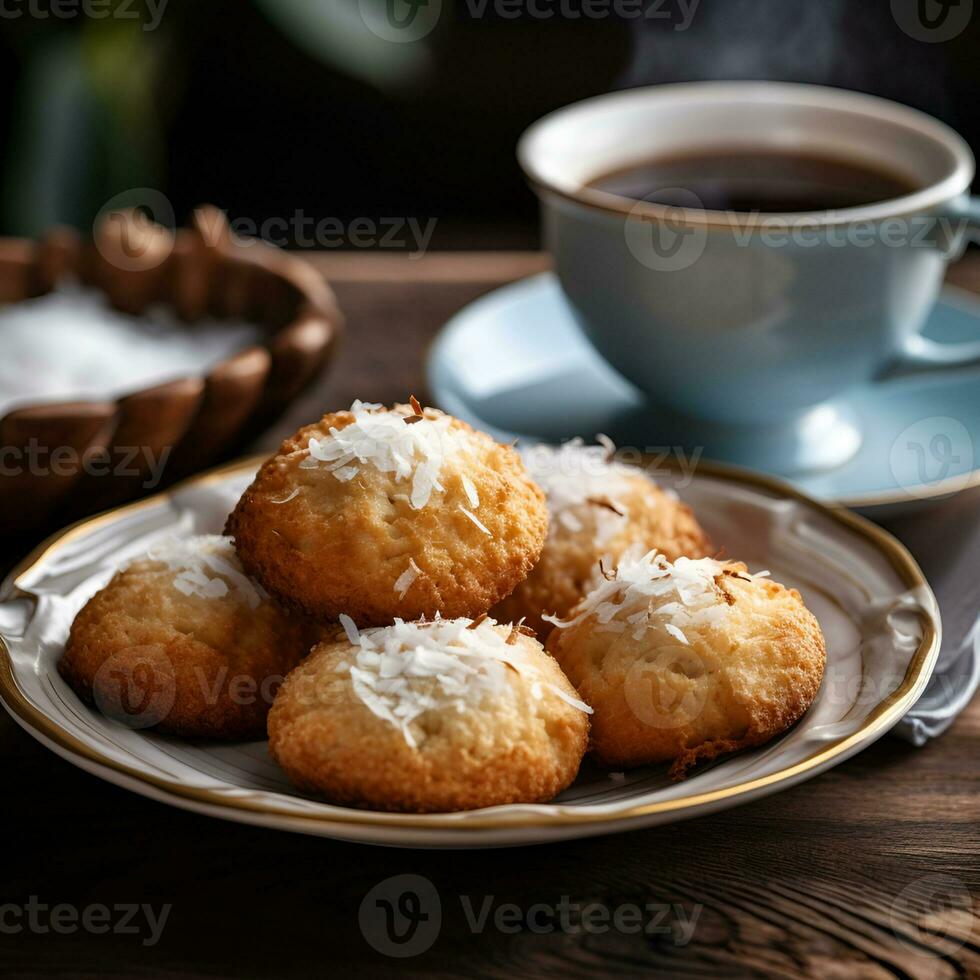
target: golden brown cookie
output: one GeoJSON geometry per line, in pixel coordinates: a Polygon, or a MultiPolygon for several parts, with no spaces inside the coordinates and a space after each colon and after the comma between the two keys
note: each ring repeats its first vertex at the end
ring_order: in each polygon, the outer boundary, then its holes
{"type": "Polygon", "coordinates": [[[74,620],[58,671],[81,697],[94,702],[104,713],[134,728],[156,728],[171,734],[228,738],[263,737],[265,720],[279,684],[322,634],[302,616],[283,609],[244,574],[229,538],[206,536],[165,543],[125,568],[85,605],[74,620]]]}
{"type": "Polygon", "coordinates": [[[695,763],[745,747],[760,745],[794,724],[809,707],[819,688],[825,665],[825,641],[816,619],[805,607],[799,594],[762,576],[751,576],[744,564],[679,558],[674,564],[653,554],[624,556],[618,568],[582,601],[569,619],[549,636],[548,647],[594,712],[591,750],[607,766],[627,767],[673,759],[672,775],[679,778],[695,763]]]}
{"type": "Polygon", "coordinates": [[[710,553],[710,542],[689,507],[659,487],[639,469],[609,459],[612,446],[585,446],[579,439],[558,447],[538,445],[521,453],[531,476],[545,492],[550,516],[549,531],[541,557],[524,582],[491,613],[502,622],[523,618],[545,639],[553,626],[541,617],[546,613],[563,618],[598,581],[600,558],[611,568],[629,547],[640,546],[643,551],[655,549],[671,560],[681,556],[698,558],[710,553]]]}
{"type": "Polygon", "coordinates": [[[228,520],[227,533],[233,536],[244,567],[280,600],[328,621],[347,613],[360,625],[386,625],[396,618],[478,616],[513,590],[538,559],[546,534],[548,517],[542,493],[528,476],[517,452],[450,416],[414,405],[388,409],[356,402],[350,412],[333,413],[291,437],[262,468],[228,520]]]}
{"type": "Polygon", "coordinates": [[[500,804],[549,801],[575,779],[588,740],[588,711],[555,662],[536,640],[514,628],[483,619],[394,624],[357,633],[348,621],[349,638],[320,645],[286,680],[269,715],[270,752],[297,786],[337,802],[394,811],[426,812],[464,810],[500,804]]]}

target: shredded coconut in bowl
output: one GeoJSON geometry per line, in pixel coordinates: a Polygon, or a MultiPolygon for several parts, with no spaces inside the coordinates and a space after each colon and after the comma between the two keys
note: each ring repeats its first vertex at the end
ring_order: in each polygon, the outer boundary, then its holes
{"type": "MultiPolygon", "coordinates": [[[[727,617],[731,600],[717,582],[720,576],[732,573],[727,563],[708,558],[698,559],[678,558],[673,564],[654,550],[642,555],[635,549],[623,556],[614,574],[604,574],[599,583],[578,605],[572,618],[564,621],[548,616],[543,617],[560,628],[569,628],[591,617],[595,617],[597,631],[623,633],[631,630],[634,638],[639,639],[653,626],[660,625],[680,643],[689,644],[684,628],[716,625],[727,617]]],[[[766,576],[766,571],[754,576],[741,576],[750,579],[766,576]]]]}
{"type": "MultiPolygon", "coordinates": [[[[428,504],[434,492],[445,492],[440,480],[443,464],[447,457],[466,448],[459,432],[451,429],[452,418],[441,413],[426,415],[414,399],[411,408],[399,407],[389,410],[378,404],[355,401],[350,408],[355,420],[344,428],[331,427],[328,437],[311,438],[308,445],[309,457],[300,464],[303,468],[326,467],[338,481],[347,482],[353,479],[363,466],[369,465],[384,473],[391,473],[398,482],[411,481],[409,500],[412,509],[420,509],[428,504]]],[[[475,507],[480,503],[471,482],[466,488],[468,498],[475,507]]]]}
{"type": "Polygon", "coordinates": [[[78,286],[65,286],[45,296],[10,304],[0,309],[0,334],[3,338],[3,355],[0,359],[0,417],[15,408],[40,402],[114,398],[185,376],[200,377],[225,358],[262,339],[262,328],[243,322],[204,319],[190,326],[183,323],[165,306],[152,307],[139,317],[116,311],[99,291],[78,286]]]}
{"type": "Polygon", "coordinates": [[[231,538],[217,535],[204,535],[183,539],[170,539],[150,549],[145,558],[162,563],[177,574],[173,581],[173,587],[186,596],[194,595],[203,598],[221,598],[233,593],[253,610],[270,597],[263,588],[246,575],[238,558],[231,538]]]}
{"type": "Polygon", "coordinates": [[[598,543],[603,543],[614,535],[628,515],[628,509],[621,499],[626,497],[630,488],[624,477],[641,475],[639,470],[611,459],[616,447],[606,439],[601,445],[587,446],[580,437],[557,447],[541,444],[522,450],[522,457],[531,476],[545,492],[549,511],[552,517],[552,534],[562,528],[576,534],[589,528],[593,530],[598,543]]]}
{"type": "Polygon", "coordinates": [[[531,680],[532,697],[541,698],[545,688],[583,712],[592,713],[589,707],[548,682],[538,682],[539,670],[530,662],[519,644],[509,642],[520,627],[514,627],[510,637],[500,634],[490,618],[473,621],[468,619],[436,620],[430,623],[407,623],[396,618],[394,625],[357,632],[348,617],[340,617],[349,640],[358,648],[353,663],[338,666],[340,672],[349,671],[355,695],[376,715],[398,728],[409,746],[418,747],[410,725],[429,710],[466,712],[486,698],[511,695],[508,673],[512,670],[531,680]]]}

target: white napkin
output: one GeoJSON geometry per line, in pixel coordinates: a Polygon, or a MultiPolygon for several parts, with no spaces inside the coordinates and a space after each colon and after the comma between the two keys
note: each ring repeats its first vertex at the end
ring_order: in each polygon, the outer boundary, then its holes
{"type": "Polygon", "coordinates": [[[958,646],[944,644],[934,673],[926,689],[911,711],[896,726],[892,732],[919,747],[943,733],[972,699],[980,682],[980,618],[958,646]]]}
{"type": "Polygon", "coordinates": [[[943,644],[935,672],[919,701],[892,731],[918,747],[945,732],[974,696],[980,683],[980,591],[975,570],[980,566],[980,492],[971,490],[911,515],[888,522],[888,529],[903,541],[921,566],[937,597],[943,622],[943,644]]]}

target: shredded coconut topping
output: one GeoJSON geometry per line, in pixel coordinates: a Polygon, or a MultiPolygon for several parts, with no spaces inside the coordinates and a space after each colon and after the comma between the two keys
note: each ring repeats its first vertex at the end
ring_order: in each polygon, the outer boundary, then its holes
{"type": "Polygon", "coordinates": [[[462,484],[471,507],[475,509],[479,507],[480,501],[477,490],[472,480],[464,474],[462,477],[462,484]]]}
{"type": "Polygon", "coordinates": [[[399,594],[399,599],[403,598],[416,579],[421,574],[421,570],[415,562],[413,558],[409,558],[409,564],[405,571],[401,574],[394,584],[394,590],[399,594]]]}
{"type": "Polygon", "coordinates": [[[492,537],[492,533],[476,516],[472,511],[460,505],[459,509],[475,526],[485,534],[492,537]]]}
{"type": "Polygon", "coordinates": [[[238,558],[231,538],[215,535],[205,535],[182,539],[170,539],[152,548],[146,556],[152,561],[165,563],[170,570],[178,572],[173,581],[173,587],[186,596],[195,595],[204,598],[221,598],[233,592],[253,610],[269,597],[264,589],[246,575],[238,558]]]}
{"type": "Polygon", "coordinates": [[[600,632],[624,633],[631,629],[634,639],[640,639],[649,628],[659,625],[680,643],[690,644],[684,628],[717,625],[728,615],[731,599],[717,581],[726,571],[729,564],[708,558],[694,560],[680,556],[673,564],[654,550],[642,556],[637,549],[623,555],[614,574],[601,576],[596,586],[580,603],[569,620],[563,621],[553,617],[543,617],[563,629],[573,626],[593,616],[600,632]]]}
{"type": "Polygon", "coordinates": [[[292,492],[282,499],[276,500],[271,500],[270,502],[276,505],[282,505],[287,503],[296,498],[300,493],[300,488],[296,487],[292,492]]]}
{"type": "Polygon", "coordinates": [[[575,534],[591,529],[599,545],[604,544],[621,528],[628,513],[626,506],[617,498],[628,493],[629,487],[623,477],[640,474],[638,469],[614,461],[611,457],[616,448],[605,436],[601,445],[586,446],[581,438],[577,438],[557,447],[541,444],[522,451],[522,456],[532,477],[546,493],[547,503],[552,519],[552,534],[560,527],[575,534]]]}
{"type": "Polygon", "coordinates": [[[339,621],[344,630],[348,640],[351,644],[356,646],[361,644],[361,638],[356,626],[352,618],[344,613],[339,616],[339,621]]]}
{"type": "Polygon", "coordinates": [[[496,631],[493,619],[474,621],[467,619],[443,620],[438,618],[430,623],[407,623],[397,618],[392,626],[366,630],[357,634],[357,651],[349,670],[354,692],[372,713],[398,728],[410,747],[418,747],[410,725],[426,712],[432,710],[465,712],[486,697],[508,697],[514,690],[507,681],[509,671],[514,670],[542,690],[547,689],[582,712],[591,713],[591,707],[549,683],[539,680],[540,674],[519,644],[507,644],[507,638],[496,631]]]}
{"type": "Polygon", "coordinates": [[[389,410],[378,404],[355,401],[350,408],[355,420],[344,428],[331,427],[329,435],[323,438],[310,438],[308,446],[309,457],[299,465],[304,468],[315,468],[325,464],[334,477],[343,482],[353,479],[364,465],[370,465],[384,473],[392,473],[397,481],[411,481],[409,504],[415,510],[428,505],[433,492],[445,492],[439,479],[444,461],[451,454],[465,449],[465,443],[451,427],[452,418],[441,413],[415,414],[415,409],[402,406],[389,410]]]}

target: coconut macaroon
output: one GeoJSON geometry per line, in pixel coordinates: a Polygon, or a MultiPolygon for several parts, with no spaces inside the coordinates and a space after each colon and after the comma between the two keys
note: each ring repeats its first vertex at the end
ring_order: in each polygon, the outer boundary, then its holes
{"type": "Polygon", "coordinates": [[[285,441],[277,455],[267,461],[232,513],[225,530],[233,536],[244,567],[273,594],[319,618],[335,620],[344,612],[360,625],[384,625],[397,618],[477,616],[514,590],[538,558],[546,535],[548,518],[542,491],[531,481],[517,452],[449,415],[422,407],[413,399],[412,405],[389,408],[356,401],[349,412],[332,413],[285,441]]]}
{"type": "Polygon", "coordinates": [[[94,703],[102,712],[134,728],[151,728],[183,736],[263,737],[265,720],[280,682],[322,635],[305,618],[284,610],[244,574],[230,539],[215,535],[165,542],[121,571],[77,613],[58,669],[78,695],[94,703]]]}
{"type": "Polygon", "coordinates": [[[709,540],[690,510],[673,495],[661,489],[641,470],[614,460],[615,447],[605,439],[601,446],[587,446],[579,438],[556,448],[540,444],[521,453],[531,475],[545,492],[551,520],[548,535],[539,563],[507,599],[492,611],[501,621],[524,619],[544,638],[553,628],[542,616],[547,613],[563,618],[598,581],[600,559],[611,567],[629,547],[637,545],[644,550],[656,549],[670,560],[683,556],[698,558],[710,553],[709,540]]]}
{"type": "Polygon", "coordinates": [[[594,707],[591,748],[600,762],[615,768],[672,760],[671,775],[677,779],[699,761],[768,741],[797,721],[815,698],[825,667],[825,641],[815,617],[805,608],[799,593],[769,580],[764,573],[749,575],[745,564],[680,558],[673,564],[653,553],[624,555],[616,572],[604,578],[549,638],[548,646],[584,699],[594,707]]]}
{"type": "Polygon", "coordinates": [[[287,678],[267,720],[271,753],[296,785],[336,802],[393,811],[427,812],[463,810],[508,803],[549,801],[575,779],[588,741],[588,706],[582,703],[556,663],[522,626],[501,626],[486,617],[393,625],[358,632],[345,616],[346,639],[322,644],[287,678]]]}

